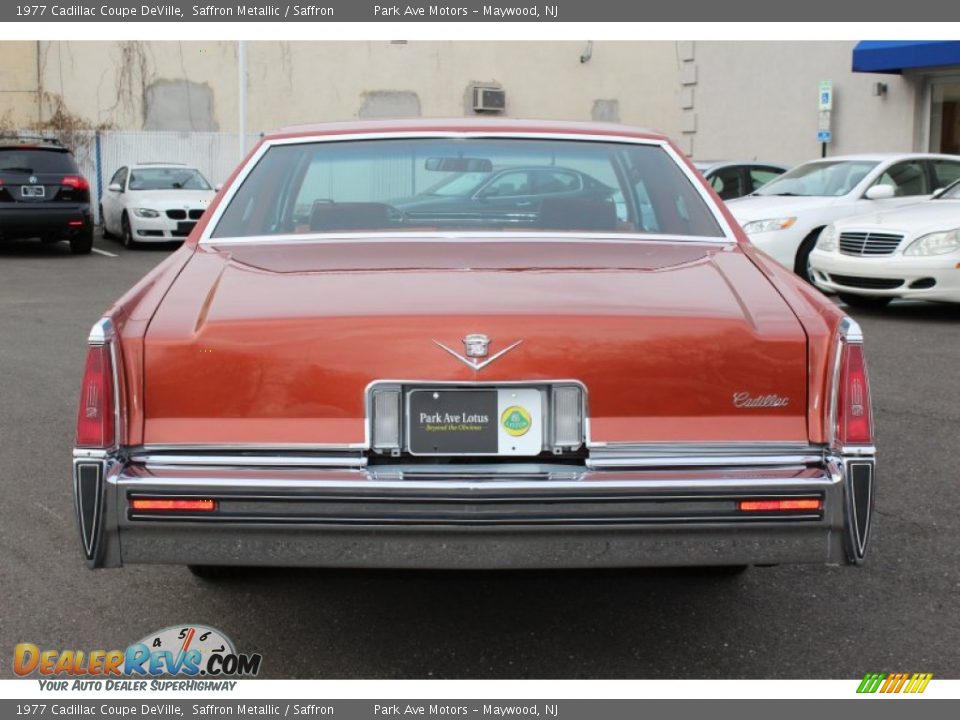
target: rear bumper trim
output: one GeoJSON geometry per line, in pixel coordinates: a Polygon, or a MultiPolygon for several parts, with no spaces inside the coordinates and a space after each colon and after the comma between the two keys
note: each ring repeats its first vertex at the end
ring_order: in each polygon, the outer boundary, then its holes
{"type": "MultiPolygon", "coordinates": [[[[832,563],[859,562],[865,553],[872,495],[856,503],[857,493],[844,457],[817,463],[751,467],[597,469],[571,465],[438,466],[370,466],[365,468],[193,466],[137,463],[117,458],[104,461],[103,495],[95,512],[102,515],[94,545],[86,555],[91,568],[136,563],[456,568],[667,566],[809,562],[832,563]],[[210,498],[217,502],[217,512],[165,514],[130,510],[131,498],[210,498]],[[786,497],[821,499],[821,511],[761,513],[739,511],[738,500],[786,497]]],[[[858,487],[872,488],[873,459],[858,457],[858,487]]],[[[77,457],[75,467],[91,462],[77,457]]]]}

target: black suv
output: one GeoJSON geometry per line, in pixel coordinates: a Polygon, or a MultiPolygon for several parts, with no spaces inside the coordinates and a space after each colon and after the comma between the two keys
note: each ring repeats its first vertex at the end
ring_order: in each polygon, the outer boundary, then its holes
{"type": "Polygon", "coordinates": [[[56,141],[43,137],[0,136],[0,241],[15,239],[38,238],[45,242],[69,241],[73,254],[89,254],[93,243],[93,222],[90,205],[90,187],[88,181],[81,175],[72,153],[56,141]]]}

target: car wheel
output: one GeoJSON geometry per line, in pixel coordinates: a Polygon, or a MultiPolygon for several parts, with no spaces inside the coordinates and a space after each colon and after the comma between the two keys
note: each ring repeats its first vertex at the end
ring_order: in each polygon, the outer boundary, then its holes
{"type": "Polygon", "coordinates": [[[125,248],[133,249],[137,246],[137,242],[134,240],[128,217],[125,212],[121,221],[121,233],[122,243],[125,248]]]}
{"type": "Polygon", "coordinates": [[[812,268],[810,264],[810,255],[823,228],[818,228],[810,233],[802,242],[798,249],[795,261],[794,272],[810,284],[814,284],[813,277],[812,268]]]}
{"type": "Polygon", "coordinates": [[[91,228],[79,232],[71,237],[69,241],[71,252],[76,255],[81,255],[90,254],[93,246],[93,230],[91,228]]]}
{"type": "Polygon", "coordinates": [[[107,227],[103,210],[102,205],[100,205],[98,209],[99,213],[99,217],[101,225],[101,233],[103,238],[108,239],[113,238],[112,233],[110,233],[107,227]]]}
{"type": "Polygon", "coordinates": [[[866,309],[878,309],[886,306],[893,299],[889,297],[869,296],[842,293],[838,293],[839,300],[852,307],[866,309]]]}
{"type": "Polygon", "coordinates": [[[230,566],[202,565],[188,565],[188,570],[196,577],[204,581],[215,582],[229,579],[237,576],[240,572],[241,568],[230,566]]]}

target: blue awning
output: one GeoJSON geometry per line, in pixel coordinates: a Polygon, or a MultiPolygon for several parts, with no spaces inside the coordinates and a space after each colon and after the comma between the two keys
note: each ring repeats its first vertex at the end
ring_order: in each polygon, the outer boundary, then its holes
{"type": "Polygon", "coordinates": [[[854,72],[863,72],[893,74],[899,74],[906,69],[935,68],[946,66],[960,66],[960,41],[860,41],[853,50],[852,68],[854,72]]]}

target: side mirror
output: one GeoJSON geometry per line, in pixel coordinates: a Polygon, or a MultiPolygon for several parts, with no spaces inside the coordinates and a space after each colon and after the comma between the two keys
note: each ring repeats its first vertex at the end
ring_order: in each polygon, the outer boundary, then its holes
{"type": "Polygon", "coordinates": [[[108,185],[107,189],[112,192],[123,192],[122,184],[117,183],[112,183],[108,185]]]}
{"type": "Polygon", "coordinates": [[[865,193],[865,198],[871,200],[880,200],[895,198],[895,190],[892,186],[883,184],[871,186],[865,193]]]}
{"type": "Polygon", "coordinates": [[[215,191],[218,192],[223,188],[223,184],[222,183],[220,184],[215,185],[215,191]]]}
{"type": "Polygon", "coordinates": [[[937,198],[941,196],[944,192],[947,189],[944,187],[940,187],[942,188],[937,188],[932,194],[932,198],[937,198]]]}

